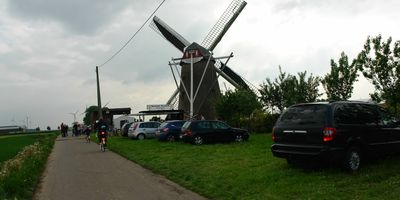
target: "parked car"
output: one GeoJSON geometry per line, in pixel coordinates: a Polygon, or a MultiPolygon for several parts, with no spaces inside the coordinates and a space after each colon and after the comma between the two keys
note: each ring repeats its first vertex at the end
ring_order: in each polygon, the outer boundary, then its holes
{"type": "Polygon", "coordinates": [[[161,123],[152,121],[150,122],[134,122],[128,130],[128,137],[137,139],[142,140],[148,138],[153,138],[155,137],[155,133],[157,129],[160,125],[160,124],[161,123]]]}
{"type": "Polygon", "coordinates": [[[248,131],[243,129],[233,128],[221,121],[201,120],[194,121],[187,121],[182,127],[181,132],[181,136],[180,136],[183,141],[193,143],[199,145],[209,142],[219,142],[234,141],[241,142],[249,139],[249,135],[248,131]]]}
{"type": "Polygon", "coordinates": [[[166,141],[164,140],[170,141],[174,141],[179,140],[180,135],[181,131],[181,128],[186,121],[184,120],[172,120],[174,121],[169,121],[163,122],[157,130],[156,133],[156,137],[161,141],[166,141]]]}
{"type": "Polygon", "coordinates": [[[128,130],[133,123],[134,122],[127,122],[129,123],[125,123],[121,128],[121,132],[122,136],[128,136],[128,130]]]}
{"type": "Polygon", "coordinates": [[[311,103],[295,105],[289,108],[281,114],[274,127],[272,135],[274,143],[271,148],[274,156],[278,157],[285,158],[289,164],[310,159],[322,160],[340,164],[350,171],[357,171],[368,156],[390,153],[400,152],[400,126],[399,121],[389,114],[385,109],[378,105],[364,102],[340,101],[341,102],[319,103],[311,103]]]}

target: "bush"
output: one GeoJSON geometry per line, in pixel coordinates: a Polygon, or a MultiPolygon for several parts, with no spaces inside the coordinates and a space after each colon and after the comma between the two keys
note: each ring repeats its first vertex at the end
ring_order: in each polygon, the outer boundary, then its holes
{"type": "Polygon", "coordinates": [[[258,112],[254,112],[250,120],[249,127],[249,131],[253,132],[257,132],[260,133],[260,132],[264,133],[268,133],[272,132],[272,129],[275,123],[279,116],[279,114],[272,114],[261,111],[256,111],[258,112]]]}

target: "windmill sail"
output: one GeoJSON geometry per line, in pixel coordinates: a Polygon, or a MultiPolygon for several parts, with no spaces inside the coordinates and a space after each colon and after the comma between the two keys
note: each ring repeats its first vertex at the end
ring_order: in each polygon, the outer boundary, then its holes
{"type": "MultiPolygon", "coordinates": [[[[212,51],[217,45],[241,12],[247,4],[244,0],[233,0],[225,11],[216,23],[202,42],[202,46],[212,51]]],[[[249,89],[250,88],[246,82],[235,72],[229,67],[218,61],[216,63],[216,67],[220,69],[223,73],[218,72],[229,82],[236,87],[241,87],[245,89],[249,89]],[[232,83],[232,79],[234,82],[236,83],[232,83]]]]}
{"type": "Polygon", "coordinates": [[[182,52],[183,52],[185,47],[190,45],[190,42],[189,42],[159,18],[156,15],[155,17],[154,15],[153,20],[151,25],[153,29],[160,33],[166,39],[178,49],[182,52]]]}
{"type": "Polygon", "coordinates": [[[217,22],[213,27],[205,38],[202,43],[202,46],[211,51],[213,51],[224,35],[230,27],[247,4],[245,1],[241,0],[233,0],[231,3],[217,22]]]}
{"type": "Polygon", "coordinates": [[[230,68],[221,62],[216,62],[215,66],[220,68],[219,69],[231,79],[237,84],[237,86],[241,87],[245,89],[249,89],[249,87],[245,81],[235,72],[230,68]]]}

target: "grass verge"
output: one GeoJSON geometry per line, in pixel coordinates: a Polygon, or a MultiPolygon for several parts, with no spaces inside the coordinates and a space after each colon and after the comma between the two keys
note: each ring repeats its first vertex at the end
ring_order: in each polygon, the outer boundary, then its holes
{"type": "MultiPolygon", "coordinates": [[[[26,146],[14,157],[2,163],[0,170],[0,199],[31,199],[33,194],[34,189],[39,178],[44,169],[48,157],[53,147],[55,139],[58,135],[55,133],[46,134],[34,135],[34,143],[26,146]]],[[[22,141],[24,137],[32,137],[30,136],[26,136],[17,138],[22,141]]],[[[0,147],[2,149],[5,147],[0,147]]]]}
{"type": "Polygon", "coordinates": [[[357,173],[350,174],[336,168],[308,169],[293,168],[288,166],[285,160],[273,157],[270,150],[271,141],[270,134],[253,134],[248,142],[242,143],[220,144],[212,144],[200,146],[178,143],[159,142],[155,140],[138,141],[122,137],[112,137],[109,141],[109,148],[127,158],[157,173],[161,174],[185,187],[212,199],[397,199],[400,194],[400,176],[397,169],[400,164],[400,157],[392,157],[370,163],[357,173]]]}

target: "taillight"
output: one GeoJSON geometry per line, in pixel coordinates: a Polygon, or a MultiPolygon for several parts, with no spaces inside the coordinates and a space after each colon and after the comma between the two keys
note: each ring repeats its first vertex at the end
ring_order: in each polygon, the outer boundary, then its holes
{"type": "Polygon", "coordinates": [[[186,129],[184,133],[184,135],[188,136],[192,136],[192,131],[190,129],[186,129]]]}
{"type": "Polygon", "coordinates": [[[102,130],[101,135],[107,134],[103,131],[102,130]]]}
{"type": "Polygon", "coordinates": [[[272,140],[275,141],[276,141],[275,130],[275,126],[272,130],[272,140]]]}
{"type": "Polygon", "coordinates": [[[133,130],[137,130],[136,129],[138,125],[137,122],[135,125],[134,123],[133,130]]]}
{"type": "Polygon", "coordinates": [[[166,128],[163,128],[162,131],[164,132],[166,132],[170,129],[166,128]]]}
{"type": "Polygon", "coordinates": [[[336,129],[331,127],[326,127],[325,129],[324,127],[323,134],[323,141],[325,142],[332,141],[334,138],[336,134],[336,129]]]}

